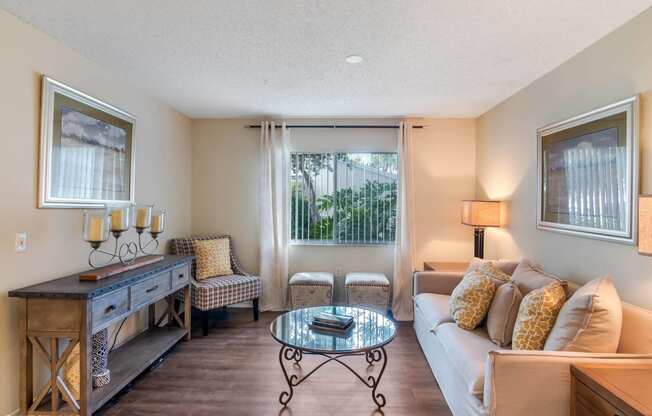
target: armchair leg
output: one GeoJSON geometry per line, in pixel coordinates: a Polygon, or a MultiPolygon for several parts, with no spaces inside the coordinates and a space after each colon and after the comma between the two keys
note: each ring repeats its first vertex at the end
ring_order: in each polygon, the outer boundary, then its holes
{"type": "Polygon", "coordinates": [[[203,311],[201,312],[201,316],[202,332],[203,336],[207,336],[208,335],[209,321],[209,311],[203,311]]]}
{"type": "Polygon", "coordinates": [[[254,321],[258,321],[259,319],[259,298],[255,298],[254,300],[253,298],[253,315],[254,321]]]}

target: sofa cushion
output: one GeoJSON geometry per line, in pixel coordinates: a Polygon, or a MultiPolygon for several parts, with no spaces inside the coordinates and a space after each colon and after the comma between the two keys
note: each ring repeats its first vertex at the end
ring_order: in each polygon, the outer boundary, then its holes
{"type": "Polygon", "coordinates": [[[541,288],[555,281],[561,283],[565,290],[567,284],[565,281],[553,275],[543,271],[543,268],[533,263],[526,259],[523,259],[517,266],[512,275],[512,279],[517,285],[523,296],[525,296],[533,290],[541,288]]]}
{"type": "Polygon", "coordinates": [[[513,333],[512,342],[512,349],[519,350],[542,350],[549,333],[565,300],[566,296],[563,286],[557,281],[553,282],[541,288],[533,290],[524,297],[520,305],[518,314],[513,333]]]}
{"type": "Polygon", "coordinates": [[[467,273],[459,284],[454,289],[449,299],[450,313],[453,318],[459,327],[468,330],[473,330],[480,324],[485,317],[494,295],[496,288],[496,284],[492,278],[478,270],[467,273]]]}
{"type": "Polygon", "coordinates": [[[468,393],[479,396],[483,394],[484,384],[484,372],[485,364],[489,351],[496,350],[503,350],[504,348],[499,347],[490,340],[486,331],[484,328],[478,328],[472,331],[465,330],[458,327],[453,323],[443,323],[436,328],[434,332],[438,339],[445,349],[447,357],[463,380],[468,389],[468,393]]]}
{"type": "Polygon", "coordinates": [[[417,295],[414,300],[416,308],[420,311],[430,327],[433,330],[442,323],[451,322],[455,322],[450,314],[449,303],[448,303],[450,295],[445,295],[429,293],[423,293],[417,295]]]}
{"type": "Polygon", "coordinates": [[[495,344],[505,347],[511,343],[513,331],[518,313],[519,307],[523,297],[515,283],[509,282],[498,287],[493,299],[487,315],[487,331],[490,338],[495,344]]]}
{"type": "Polygon", "coordinates": [[[622,305],[615,287],[609,277],[603,277],[589,282],[575,292],[562,308],[544,346],[544,350],[606,353],[615,353],[618,348],[622,323],[622,305]]]}

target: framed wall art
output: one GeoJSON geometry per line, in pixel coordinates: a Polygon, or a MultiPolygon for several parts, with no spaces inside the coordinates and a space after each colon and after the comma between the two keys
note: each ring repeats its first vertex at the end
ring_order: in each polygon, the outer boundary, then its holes
{"type": "Polygon", "coordinates": [[[638,116],[639,98],[635,96],[593,111],[538,129],[538,207],[537,228],[581,236],[631,244],[636,244],[636,220],[639,168],[639,149],[638,116]]]}
{"type": "Polygon", "coordinates": [[[42,102],[40,152],[39,195],[38,207],[43,208],[71,208],[98,207],[104,204],[125,204],[134,202],[134,190],[135,144],[134,140],[135,118],[130,114],[48,77],[44,75],[42,85],[42,102]]]}

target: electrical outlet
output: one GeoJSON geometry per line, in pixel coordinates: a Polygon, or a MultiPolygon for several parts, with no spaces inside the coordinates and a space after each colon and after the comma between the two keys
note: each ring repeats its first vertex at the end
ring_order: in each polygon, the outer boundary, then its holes
{"type": "Polygon", "coordinates": [[[343,272],[341,267],[336,267],[335,272],[335,276],[337,277],[341,277],[343,272]]]}
{"type": "Polygon", "coordinates": [[[15,252],[20,253],[25,253],[27,250],[27,233],[25,232],[20,232],[15,234],[15,252]]]}

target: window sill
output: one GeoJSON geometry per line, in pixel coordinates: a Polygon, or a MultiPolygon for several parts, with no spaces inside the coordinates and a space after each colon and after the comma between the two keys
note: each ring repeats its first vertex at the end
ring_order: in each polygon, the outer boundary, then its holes
{"type": "Polygon", "coordinates": [[[290,241],[289,244],[291,246],[318,246],[339,247],[337,246],[346,247],[391,247],[395,246],[395,242],[375,243],[353,243],[355,242],[347,243],[341,243],[322,241],[290,241]]]}

